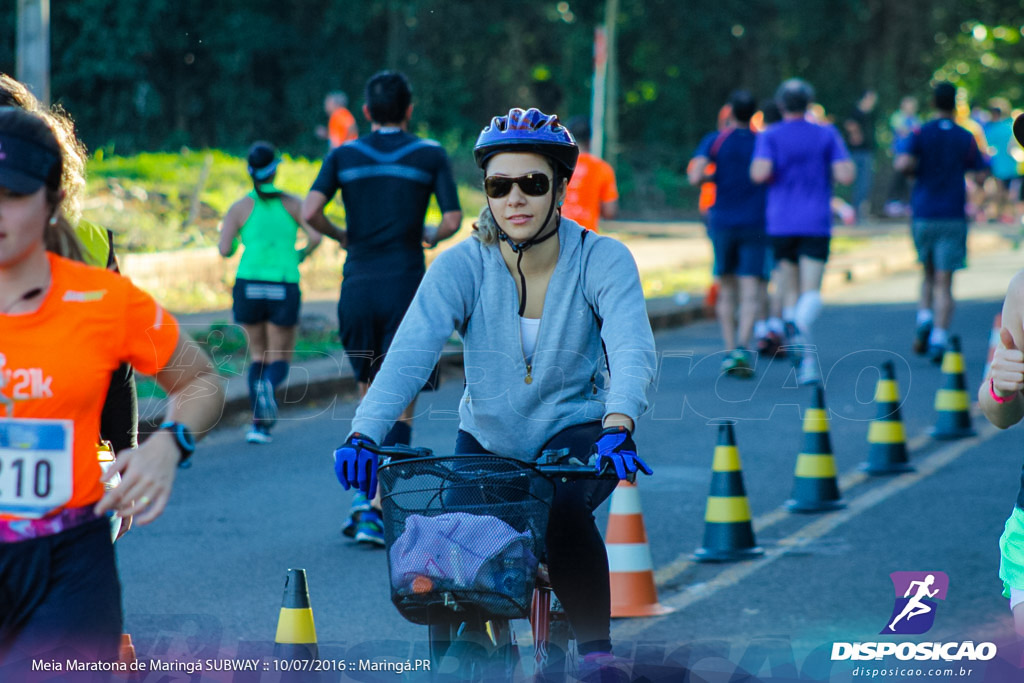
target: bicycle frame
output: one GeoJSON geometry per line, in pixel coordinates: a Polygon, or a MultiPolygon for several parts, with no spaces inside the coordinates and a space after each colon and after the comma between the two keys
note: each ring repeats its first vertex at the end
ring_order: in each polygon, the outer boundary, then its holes
{"type": "MultiPolygon", "coordinates": [[[[463,680],[477,680],[486,676],[512,678],[520,660],[518,646],[509,617],[494,617],[475,604],[463,604],[452,594],[444,594],[444,601],[429,613],[427,620],[431,657],[435,672],[456,674],[463,680]]],[[[567,666],[572,666],[574,658],[570,650],[573,638],[570,626],[546,577],[538,576],[535,581],[528,614],[522,615],[529,619],[534,643],[533,668],[536,673],[564,677],[567,666]]],[[[532,470],[553,484],[579,478],[618,478],[608,465],[600,474],[596,471],[593,457],[586,463],[570,457],[567,449],[544,451],[533,464],[513,461],[522,468],[532,470]]],[[[381,468],[418,459],[424,459],[424,468],[445,458],[423,448],[383,448],[365,446],[384,458],[381,468]]],[[[509,458],[487,455],[496,459],[514,461],[509,458]]],[[[391,492],[381,492],[386,499],[391,492]]]]}

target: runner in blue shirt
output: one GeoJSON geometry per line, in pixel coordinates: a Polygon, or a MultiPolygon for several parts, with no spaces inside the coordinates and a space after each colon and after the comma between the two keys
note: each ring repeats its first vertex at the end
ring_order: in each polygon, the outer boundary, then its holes
{"type": "Polygon", "coordinates": [[[721,287],[717,302],[717,314],[728,354],[722,365],[721,372],[740,377],[753,377],[752,354],[748,349],[755,321],[761,306],[767,242],[765,234],[765,192],[763,186],[755,185],[749,178],[749,167],[754,152],[755,134],[750,128],[750,120],[758,107],[750,93],[740,90],[730,97],[731,114],[727,128],[710,133],[704,137],[688,167],[688,177],[692,186],[707,181],[706,170],[710,163],[715,164],[713,178],[717,188],[716,200],[709,213],[708,224],[715,255],[714,275],[719,278],[721,287]],[[737,297],[739,318],[737,326],[737,297]]]}
{"type": "Polygon", "coordinates": [[[985,170],[988,165],[972,134],[955,123],[956,87],[944,81],[935,87],[933,97],[937,116],[912,135],[904,152],[897,157],[894,163],[896,171],[916,175],[912,196],[912,234],[923,269],[923,278],[913,350],[919,354],[928,354],[934,363],[941,363],[954,307],[952,288],[953,272],[966,266],[966,245],[967,231],[965,174],[985,170]]]}

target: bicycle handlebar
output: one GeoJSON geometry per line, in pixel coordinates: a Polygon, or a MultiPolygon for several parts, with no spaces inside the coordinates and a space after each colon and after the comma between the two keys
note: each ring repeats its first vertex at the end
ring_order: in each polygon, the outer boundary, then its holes
{"type": "MultiPolygon", "coordinates": [[[[618,478],[610,461],[605,462],[600,472],[595,472],[596,454],[591,454],[585,463],[577,457],[571,456],[568,448],[543,450],[536,461],[530,462],[495,454],[477,454],[486,457],[509,461],[523,466],[532,467],[548,477],[579,478],[594,478],[605,479],[618,478]]],[[[392,463],[410,460],[433,458],[446,458],[451,456],[436,456],[432,449],[421,447],[397,446],[383,447],[364,443],[362,447],[384,458],[381,466],[386,466],[392,463]]],[[[631,483],[635,483],[636,473],[629,473],[627,480],[631,483]]],[[[475,454],[461,454],[469,457],[475,454]]]]}

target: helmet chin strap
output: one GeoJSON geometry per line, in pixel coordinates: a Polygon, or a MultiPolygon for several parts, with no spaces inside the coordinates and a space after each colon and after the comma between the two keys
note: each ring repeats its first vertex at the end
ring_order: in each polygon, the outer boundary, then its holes
{"type": "MultiPolygon", "coordinates": [[[[525,313],[527,297],[527,288],[526,279],[521,266],[523,254],[528,248],[545,241],[557,234],[560,223],[560,217],[553,230],[545,235],[540,236],[541,232],[546,228],[555,210],[555,193],[552,192],[551,203],[546,217],[541,226],[533,236],[526,240],[518,243],[514,242],[495,220],[499,239],[505,242],[517,256],[516,264],[521,284],[521,291],[519,311],[518,315],[522,317],[525,313]]],[[[489,205],[488,209],[494,217],[489,205]]]]}

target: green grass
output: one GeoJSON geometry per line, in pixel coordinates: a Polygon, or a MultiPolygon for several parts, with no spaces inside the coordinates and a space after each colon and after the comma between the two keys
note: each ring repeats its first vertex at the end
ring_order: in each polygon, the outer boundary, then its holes
{"type": "Polygon", "coordinates": [[[672,296],[681,292],[693,293],[698,292],[705,292],[711,284],[713,279],[710,263],[705,266],[701,266],[679,269],[671,269],[642,273],[641,280],[645,298],[650,298],[672,296]]]}
{"type": "MultiPolygon", "coordinates": [[[[234,324],[223,322],[210,325],[206,330],[190,331],[192,337],[211,359],[216,370],[221,376],[230,377],[240,376],[249,363],[248,343],[242,328],[234,324]]],[[[325,355],[343,349],[336,329],[304,330],[300,328],[295,347],[296,357],[325,355]]],[[[136,392],[139,399],[166,398],[166,393],[151,377],[137,376],[136,392]]]]}
{"type": "MultiPolygon", "coordinates": [[[[183,149],[181,153],[143,153],[132,156],[107,156],[100,149],[89,160],[84,218],[116,232],[116,242],[120,252],[148,252],[217,245],[219,221],[233,203],[252,190],[245,159],[216,149],[193,150],[183,149]],[[209,172],[199,195],[199,210],[193,221],[188,219],[205,164],[209,164],[209,172]]],[[[321,160],[283,155],[277,178],[277,187],[304,198],[320,170],[321,160]]],[[[479,188],[463,185],[458,188],[464,214],[473,217],[483,204],[483,195],[479,188]]],[[[340,201],[331,201],[326,214],[339,224],[344,224],[344,209],[340,201]]],[[[433,200],[426,219],[430,223],[438,223],[441,213],[433,200]]]]}

